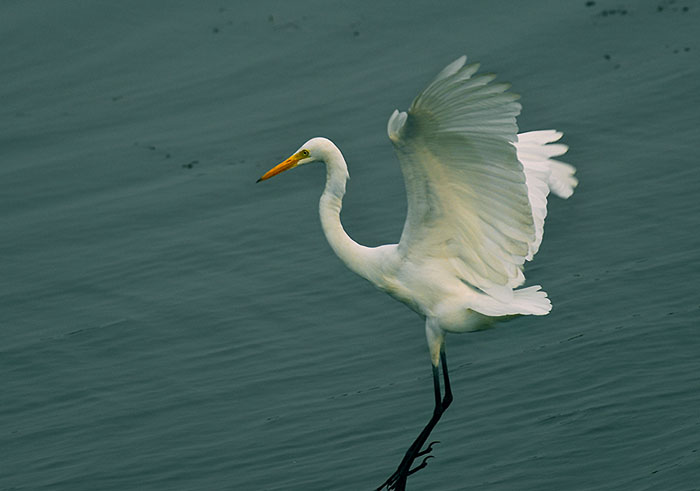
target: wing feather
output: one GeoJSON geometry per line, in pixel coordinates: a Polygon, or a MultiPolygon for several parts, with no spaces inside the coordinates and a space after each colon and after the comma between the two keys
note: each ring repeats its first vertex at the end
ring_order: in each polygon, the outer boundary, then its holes
{"type": "Polygon", "coordinates": [[[535,241],[530,244],[530,251],[526,259],[531,260],[538,250],[542,240],[544,223],[547,213],[547,198],[550,190],[556,195],[563,198],[568,198],[572,193],[578,182],[574,176],[575,168],[569,164],[557,161],[552,158],[562,155],[568,150],[568,146],[560,143],[554,143],[562,137],[562,133],[552,130],[541,130],[519,134],[518,140],[515,144],[518,158],[524,167],[536,233],[535,241]]]}
{"type": "Polygon", "coordinates": [[[407,192],[408,212],[398,249],[405,258],[418,261],[428,257],[445,258],[463,281],[497,298],[506,299],[512,297],[512,289],[523,282],[522,266],[537,239],[525,171],[516,154],[517,126],[515,118],[521,110],[515,94],[508,92],[509,84],[493,83],[495,74],[477,74],[478,64],[464,66],[467,57],[461,57],[444,69],[415,99],[407,112],[394,111],[388,123],[388,133],[399,158],[407,192]]]}

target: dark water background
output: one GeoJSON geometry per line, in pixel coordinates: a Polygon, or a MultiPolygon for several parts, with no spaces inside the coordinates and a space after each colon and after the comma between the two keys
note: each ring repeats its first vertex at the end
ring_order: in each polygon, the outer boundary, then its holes
{"type": "Polygon", "coordinates": [[[352,175],[343,212],[344,225],[355,240],[370,245],[397,241],[405,214],[403,183],[384,128],[393,109],[403,109],[440,68],[463,53],[510,82],[522,97],[521,129],[562,129],[582,183],[571,201],[552,200],[542,250],[526,272],[530,284],[543,284],[555,307],[545,318],[520,318],[498,328],[447,339],[456,399],[433,435],[440,442],[427,469],[411,477],[410,490],[700,490],[700,233],[700,170],[698,152],[700,113],[700,3],[690,0],[586,1],[356,2],[109,2],[1,1],[0,8],[0,490],[284,490],[371,489],[387,477],[432,411],[432,385],[422,323],[412,312],[346,271],[325,242],[317,218],[317,201],[325,178],[322,166],[309,166],[258,186],[254,180],[312,136],[329,136],[343,149],[352,175]]]}

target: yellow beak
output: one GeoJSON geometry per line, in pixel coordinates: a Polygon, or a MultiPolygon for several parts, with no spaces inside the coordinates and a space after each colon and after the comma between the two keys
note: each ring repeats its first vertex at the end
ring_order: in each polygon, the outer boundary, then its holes
{"type": "Polygon", "coordinates": [[[298,152],[287,159],[281,163],[271,169],[262,176],[256,182],[264,181],[280,173],[293,168],[297,165],[300,160],[305,158],[298,152]]]}

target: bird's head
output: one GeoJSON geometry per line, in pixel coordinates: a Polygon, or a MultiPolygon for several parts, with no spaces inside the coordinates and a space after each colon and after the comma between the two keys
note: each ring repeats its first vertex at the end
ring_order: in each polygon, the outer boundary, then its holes
{"type": "Polygon", "coordinates": [[[318,137],[311,139],[301,146],[295,153],[285,160],[271,169],[258,179],[258,182],[268,179],[280,173],[304,164],[321,161],[326,161],[330,152],[338,152],[337,148],[329,139],[318,137]]]}

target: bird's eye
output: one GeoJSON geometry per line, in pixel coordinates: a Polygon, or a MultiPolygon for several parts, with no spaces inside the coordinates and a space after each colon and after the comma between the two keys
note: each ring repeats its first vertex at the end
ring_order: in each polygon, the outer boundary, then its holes
{"type": "Polygon", "coordinates": [[[304,149],[301,153],[304,157],[308,157],[310,154],[308,150],[304,149]]]}

